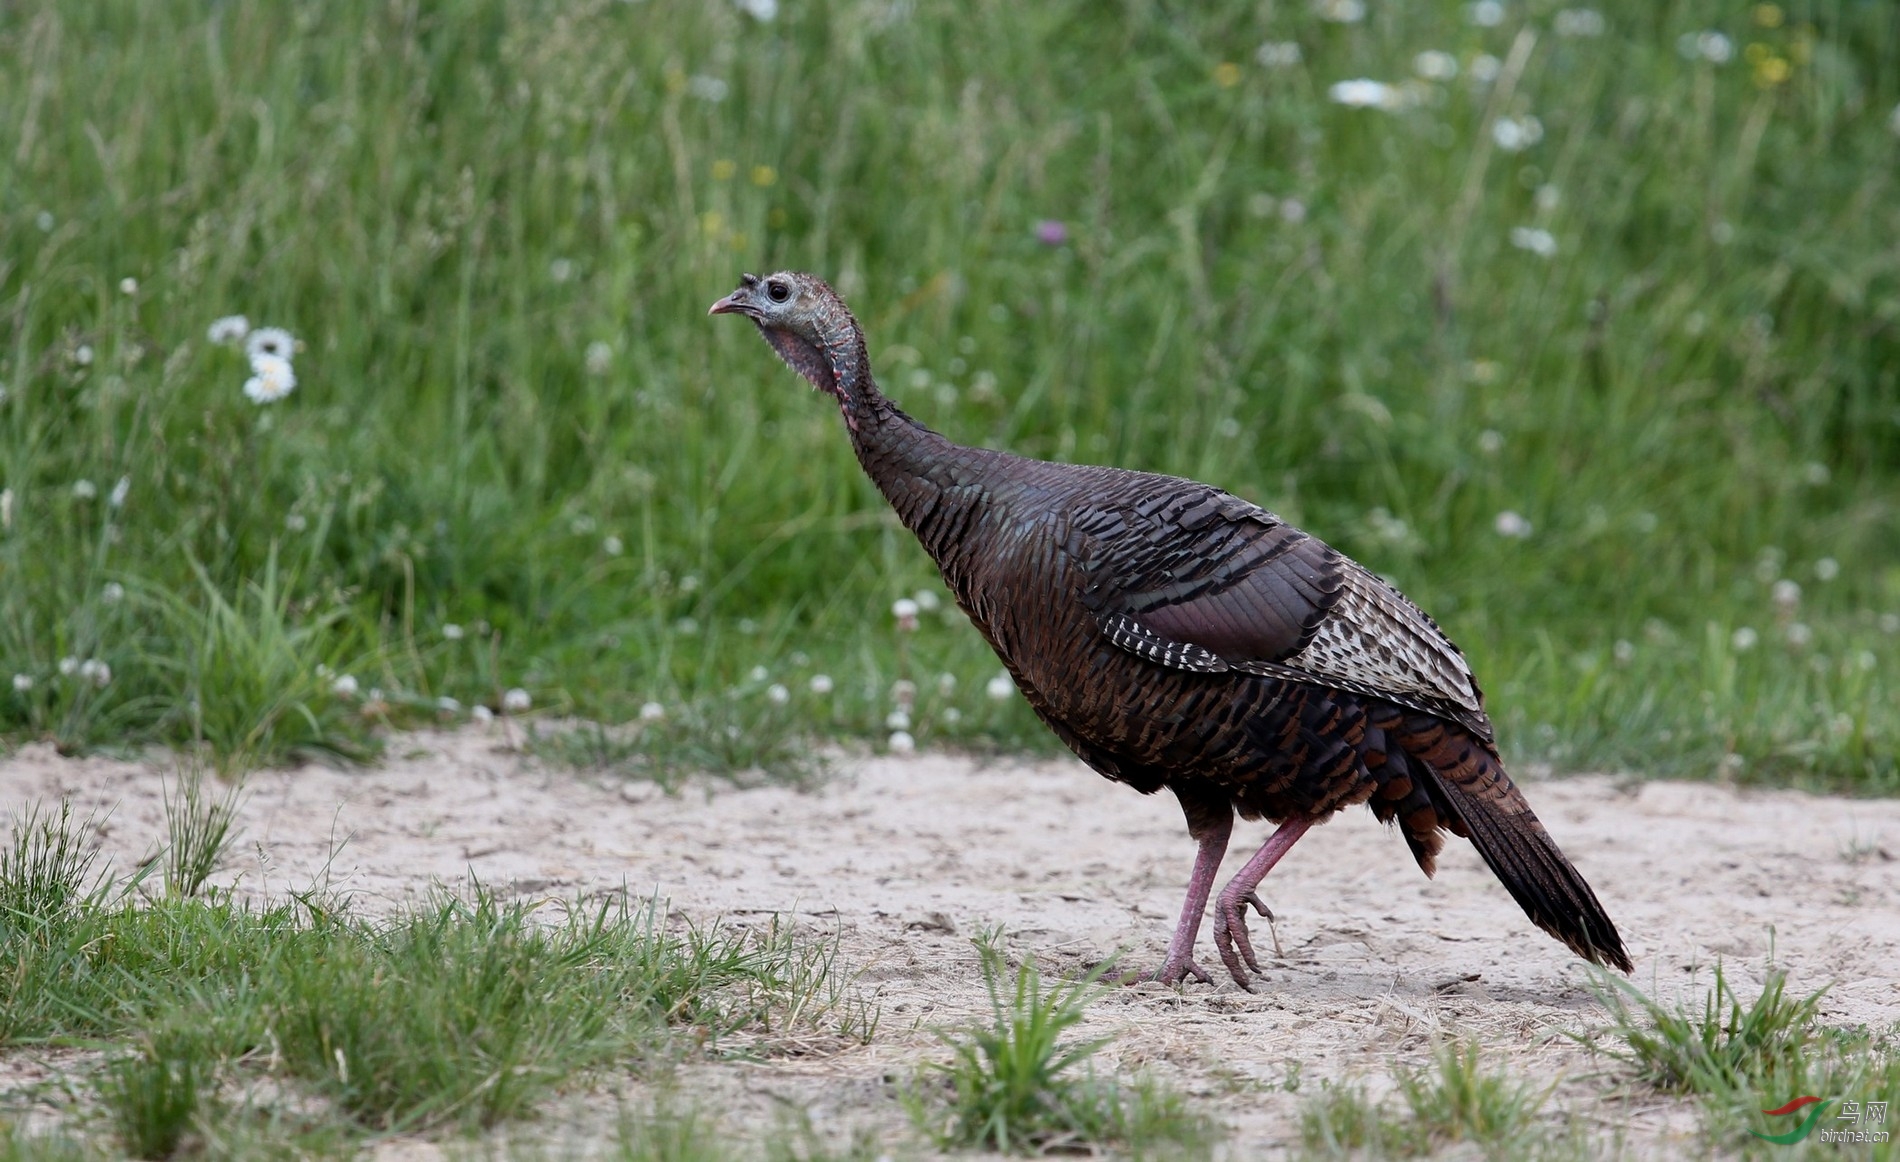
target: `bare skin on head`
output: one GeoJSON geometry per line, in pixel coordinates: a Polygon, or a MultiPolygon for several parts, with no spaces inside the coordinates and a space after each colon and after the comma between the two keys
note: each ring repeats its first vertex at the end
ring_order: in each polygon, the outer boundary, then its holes
{"type": "Polygon", "coordinates": [[[949,589],[1047,726],[1097,772],[1144,793],[1171,789],[1199,846],[1182,912],[1156,981],[1213,980],[1192,953],[1237,814],[1279,826],[1214,900],[1214,943],[1230,976],[1244,989],[1261,969],[1246,926],[1247,907],[1272,918],[1256,889],[1273,867],[1313,825],[1358,802],[1397,827],[1419,867],[1430,876],[1446,831],[1468,839],[1533,922],[1586,959],[1631,970],[1615,926],[1504,771],[1480,691],[1462,654],[1423,612],[1363,567],[1257,506],[1195,481],[1114,468],[1044,462],[954,443],[907,416],[877,388],[856,319],[826,282],[808,273],[747,274],[709,313],[745,315],[791,368],[838,403],[859,463],[937,564],[949,589]]]}

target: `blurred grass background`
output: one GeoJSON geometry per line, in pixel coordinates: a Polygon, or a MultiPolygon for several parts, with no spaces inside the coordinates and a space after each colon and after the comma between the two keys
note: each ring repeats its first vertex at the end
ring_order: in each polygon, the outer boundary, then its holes
{"type": "Polygon", "coordinates": [[[836,417],[749,333],[703,314],[742,270],[805,267],[833,279],[865,322],[883,386],[918,418],[966,442],[1202,477],[1267,505],[1395,579],[1472,654],[1509,755],[1558,765],[1900,789],[1900,561],[1895,492],[1900,415],[1900,12],[1887,2],[1735,3],[1025,3],[842,0],[718,2],[115,2],[0,5],[0,682],[0,736],[78,749],[195,740],[236,764],[312,750],[364,754],[379,722],[458,717],[521,686],[539,709],[648,724],[597,758],[716,741],[714,761],[745,767],[804,737],[888,738],[900,678],[919,688],[900,723],[923,744],[1049,748],[1021,700],[988,697],[995,660],[952,609],[900,636],[892,599],[939,591],[930,565],[855,466],[836,417]],[[243,397],[244,357],[206,339],[213,318],[239,313],[297,336],[297,392],[262,408],[243,397]],[[1337,82],[1385,81],[1371,109],[1334,100],[1337,82]]]}

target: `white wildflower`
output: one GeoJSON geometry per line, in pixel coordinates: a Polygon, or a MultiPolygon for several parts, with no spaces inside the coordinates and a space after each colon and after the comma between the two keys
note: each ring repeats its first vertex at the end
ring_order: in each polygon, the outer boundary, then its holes
{"type": "Polygon", "coordinates": [[[6,489],[0,489],[0,531],[10,531],[13,524],[13,514],[15,495],[10,487],[6,489]]]}
{"type": "Polygon", "coordinates": [[[54,229],[56,222],[55,216],[49,211],[41,210],[35,215],[35,224],[42,233],[49,233],[54,229]]]}
{"type": "Polygon", "coordinates": [[[1421,78],[1431,81],[1448,81],[1456,77],[1459,71],[1457,60],[1449,53],[1439,50],[1425,50],[1414,56],[1413,65],[1414,72],[1421,78]]]}
{"type": "Polygon", "coordinates": [[[1297,42],[1265,42],[1256,50],[1255,57],[1257,63],[1266,68],[1284,68],[1298,65],[1303,58],[1302,50],[1297,42]]]}
{"type": "Polygon", "coordinates": [[[306,530],[308,526],[308,519],[303,513],[293,512],[286,516],[285,523],[287,529],[292,532],[301,532],[306,530]]]}
{"type": "Polygon", "coordinates": [[[286,397],[295,389],[297,382],[291,363],[287,359],[270,355],[253,356],[252,363],[253,376],[244,383],[243,391],[246,397],[260,406],[276,402],[286,397]]]}
{"type": "Polygon", "coordinates": [[[689,79],[688,90],[693,96],[711,103],[718,103],[723,101],[729,93],[729,84],[720,78],[705,74],[696,74],[689,79]]]}
{"type": "Polygon", "coordinates": [[[736,7],[761,23],[773,22],[778,14],[778,0],[735,0],[736,7]]]}
{"type": "Polygon", "coordinates": [[[1832,581],[1838,577],[1840,572],[1840,566],[1838,561],[1831,557],[1823,557],[1816,562],[1813,569],[1815,578],[1823,583],[1832,581]]]}
{"type": "Polygon", "coordinates": [[[454,641],[461,640],[465,634],[465,630],[461,625],[454,623],[446,623],[441,626],[441,634],[447,640],[454,641]]]}
{"type": "Polygon", "coordinates": [[[461,711],[462,705],[457,699],[451,696],[444,695],[437,698],[436,702],[437,710],[445,714],[456,714],[461,711]]]}
{"type": "Polygon", "coordinates": [[[959,709],[955,707],[948,707],[941,712],[940,719],[946,726],[953,726],[960,722],[961,717],[961,713],[959,709]]]}
{"type": "Polygon", "coordinates": [[[71,676],[79,670],[80,662],[75,656],[65,656],[58,663],[58,672],[63,676],[71,676]]]}
{"type": "Polygon", "coordinates": [[[1854,656],[1855,665],[1863,671],[1870,672],[1878,667],[1878,657],[1870,650],[1860,650],[1854,656]]]}
{"type": "Polygon", "coordinates": [[[346,673],[337,677],[331,684],[331,692],[337,697],[348,699],[356,697],[360,690],[359,681],[353,676],[346,673]]]}
{"type": "Polygon", "coordinates": [[[899,630],[905,632],[917,630],[919,609],[917,602],[908,598],[901,598],[892,603],[891,611],[899,630]]]}
{"type": "Polygon", "coordinates": [[[1775,604],[1785,610],[1791,611],[1799,605],[1802,592],[1800,584],[1792,579],[1782,579],[1775,582],[1771,589],[1771,598],[1775,604]]]}
{"type": "Polygon", "coordinates": [[[1541,121],[1534,116],[1526,115],[1521,117],[1500,117],[1492,124],[1492,138],[1499,148],[1512,153],[1520,152],[1540,142],[1544,134],[1541,121]]]}
{"type": "Polygon", "coordinates": [[[1505,14],[1504,5],[1497,0],[1477,0],[1466,7],[1466,17],[1471,24],[1481,27],[1496,27],[1503,22],[1505,14]]]}
{"type": "Polygon", "coordinates": [[[624,543],[619,536],[611,534],[603,538],[602,547],[604,552],[609,556],[620,556],[624,551],[624,543]]]}
{"type": "Polygon", "coordinates": [[[947,671],[940,674],[937,679],[937,687],[940,694],[946,697],[952,695],[958,684],[957,676],[953,673],[947,671]]]}
{"type": "Polygon", "coordinates": [[[494,713],[490,708],[482,704],[477,704],[470,711],[471,720],[479,725],[487,725],[493,721],[494,713]]]}
{"type": "Polygon", "coordinates": [[[112,678],[112,673],[108,664],[101,660],[95,659],[88,659],[78,666],[78,674],[83,678],[90,680],[97,686],[102,688],[109,684],[112,678]]]}
{"type": "Polygon", "coordinates": [[[769,671],[764,665],[756,665],[748,672],[748,681],[754,683],[765,682],[769,677],[769,671]]]}
{"type": "Polygon", "coordinates": [[[1689,60],[1702,59],[1718,65],[1727,63],[1733,56],[1733,42],[1721,31],[1708,30],[1700,32],[1683,33],[1677,40],[1676,44],[1679,55],[1689,60]]]}
{"type": "Polygon", "coordinates": [[[250,329],[249,321],[245,315],[231,315],[218,318],[211,323],[207,330],[207,340],[213,344],[232,345],[244,339],[250,329]]]}
{"type": "Polygon", "coordinates": [[[1305,219],[1307,212],[1307,208],[1304,202],[1297,198],[1288,197],[1280,200],[1279,211],[1283,221],[1292,225],[1297,225],[1305,219]]]}
{"type": "Polygon", "coordinates": [[[988,697],[993,700],[1000,701],[1008,699],[1017,690],[1014,681],[1006,671],[991,678],[986,684],[985,690],[988,697]]]}
{"type": "Polygon", "coordinates": [[[644,722],[656,722],[666,717],[666,711],[663,705],[655,700],[643,703],[640,712],[640,719],[644,722]]]}
{"type": "Polygon", "coordinates": [[[525,689],[518,687],[507,690],[504,694],[502,700],[502,708],[505,713],[519,713],[527,711],[532,705],[532,698],[525,689]]]}
{"type": "Polygon", "coordinates": [[[1555,210],[1561,202],[1561,190],[1553,184],[1545,183],[1537,188],[1534,195],[1534,203],[1538,210],[1547,213],[1555,210]]]}
{"type": "Polygon", "coordinates": [[[1540,228],[1519,226],[1510,231],[1510,242],[1515,247],[1547,259],[1555,256],[1558,250],[1557,241],[1549,231],[1540,228]]]}
{"type": "Polygon", "coordinates": [[[1570,38],[1588,38],[1601,36],[1607,29],[1607,23],[1601,12],[1589,8],[1559,10],[1553,20],[1553,29],[1558,36],[1570,38]]]}
{"type": "Polygon", "coordinates": [[[1487,455],[1496,455],[1504,445],[1504,438],[1501,433],[1493,429],[1485,429],[1478,436],[1478,446],[1481,452],[1487,455]]]}
{"type": "Polygon", "coordinates": [[[260,327],[245,336],[245,352],[254,364],[261,358],[267,356],[288,361],[293,358],[295,350],[295,339],[286,329],[274,327],[260,327]]]}
{"type": "Polygon", "coordinates": [[[902,709],[897,709],[890,712],[886,717],[885,724],[888,729],[895,730],[907,730],[911,725],[911,718],[909,713],[902,709]]]}
{"type": "Polygon", "coordinates": [[[564,257],[558,257],[550,261],[549,268],[549,277],[556,283],[565,283],[573,277],[575,267],[572,261],[564,257]]]}
{"type": "Polygon", "coordinates": [[[1479,85],[1487,85],[1496,80],[1501,71],[1502,63],[1497,57],[1489,54],[1481,54],[1472,60],[1466,73],[1472,82],[1479,85]]]}
{"type": "Polygon", "coordinates": [[[908,731],[899,729],[893,732],[889,737],[888,746],[890,751],[895,754],[909,754],[915,752],[916,744],[914,738],[908,731]]]}
{"type": "Polygon", "coordinates": [[[116,483],[108,496],[108,504],[115,509],[123,506],[129,494],[131,483],[129,476],[122,476],[116,483]]]}
{"type": "Polygon", "coordinates": [[[1816,461],[1805,464],[1802,471],[1804,482],[1812,486],[1821,486],[1827,484],[1831,478],[1831,471],[1825,463],[1816,461]]]}
{"type": "Polygon", "coordinates": [[[1889,128],[1896,136],[1900,136],[1900,104],[1896,104],[1895,108],[1890,115],[1888,121],[1889,128]]]}
{"type": "Polygon", "coordinates": [[[1315,0],[1314,8],[1321,20],[1336,23],[1358,23],[1366,17],[1366,6],[1363,0],[1315,0]]]}
{"type": "Polygon", "coordinates": [[[1357,78],[1334,83],[1328,90],[1329,99],[1335,103],[1354,108],[1377,108],[1387,110],[1396,110],[1403,104],[1403,95],[1397,87],[1383,82],[1366,78],[1357,78]]]}
{"type": "Polygon", "coordinates": [[[136,295],[139,288],[139,282],[134,278],[129,276],[121,279],[119,286],[120,291],[125,295],[129,296],[136,295]]]}
{"type": "Polygon", "coordinates": [[[1791,648],[1802,649],[1809,645],[1812,640],[1812,629],[1803,622],[1792,622],[1785,629],[1784,636],[1787,643],[1791,648]]]}
{"type": "Polygon", "coordinates": [[[1759,636],[1753,628],[1746,626],[1742,626],[1733,631],[1731,638],[1731,646],[1737,652],[1746,652],[1753,649],[1758,642],[1759,636]]]}
{"type": "Polygon", "coordinates": [[[82,500],[90,500],[97,497],[97,488],[90,480],[81,479],[72,484],[72,493],[75,498],[82,500]]]}
{"type": "Polygon", "coordinates": [[[114,581],[106,583],[102,588],[101,595],[103,601],[108,604],[116,604],[124,600],[126,591],[121,583],[114,581]]]}
{"type": "Polygon", "coordinates": [[[821,673],[812,676],[808,683],[810,691],[814,694],[821,696],[828,695],[834,688],[834,681],[829,675],[821,673]]]}
{"type": "Polygon", "coordinates": [[[1877,620],[1877,624],[1882,632],[1889,634],[1900,634],[1900,614],[1889,612],[1881,614],[1877,620]]]}
{"type": "Polygon", "coordinates": [[[767,688],[766,694],[769,701],[776,705],[786,705],[790,699],[790,692],[783,684],[774,683],[767,688]]]}
{"type": "Polygon", "coordinates": [[[920,611],[924,613],[934,612],[941,607],[941,601],[935,590],[921,589],[913,595],[913,599],[920,611]]]}
{"type": "Polygon", "coordinates": [[[604,341],[597,340],[590,343],[585,350],[584,358],[585,368],[588,373],[596,376],[605,374],[611,367],[614,353],[612,346],[604,341]]]}
{"type": "Polygon", "coordinates": [[[94,349],[89,344],[82,344],[75,349],[72,358],[76,364],[83,367],[88,366],[94,361],[95,355],[94,349]]]}
{"type": "Polygon", "coordinates": [[[35,683],[34,676],[23,673],[17,673],[12,676],[12,686],[15,691],[23,693],[32,689],[35,683]]]}
{"type": "Polygon", "coordinates": [[[1494,529],[1498,535],[1515,539],[1527,539],[1532,535],[1533,527],[1530,521],[1514,510],[1505,510],[1498,513],[1494,521],[1494,529]]]}
{"type": "Polygon", "coordinates": [[[1612,656],[1615,662],[1620,665],[1629,665],[1635,658],[1636,648],[1633,643],[1625,639],[1618,639],[1614,644],[1612,650],[1612,656]]]}

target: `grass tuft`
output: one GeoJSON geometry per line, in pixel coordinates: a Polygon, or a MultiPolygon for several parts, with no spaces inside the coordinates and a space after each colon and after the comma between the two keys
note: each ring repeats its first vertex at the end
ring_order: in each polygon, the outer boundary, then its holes
{"type": "Polygon", "coordinates": [[[195,767],[182,771],[172,786],[165,789],[164,806],[168,837],[164,860],[166,891],[173,896],[188,897],[199,895],[210,875],[218,869],[236,835],[232,830],[240,803],[241,787],[233,783],[216,799],[207,798],[204,772],[195,767]]]}
{"type": "Polygon", "coordinates": [[[1209,1125],[1189,1111],[1180,1096],[1148,1080],[1129,1087],[1080,1070],[1111,1038],[1069,1039],[1068,1034],[1083,1020],[1088,1004],[1102,994],[1101,978],[1111,965],[1105,962],[1074,981],[1058,981],[1045,988],[1033,957],[1025,957],[1012,976],[994,933],[975,940],[992,1012],[989,1026],[974,1026],[945,1037],[955,1053],[951,1062],[934,1067],[942,1083],[941,1097],[915,1089],[906,1098],[915,1122],[942,1147],[992,1149],[1007,1153],[1045,1153],[1120,1144],[1139,1154],[1205,1149],[1212,1135],[1209,1125]]]}
{"type": "Polygon", "coordinates": [[[84,838],[94,822],[89,816],[74,827],[70,802],[63,799],[56,815],[36,803],[28,806],[24,815],[14,815],[10,844],[0,856],[0,928],[9,929],[20,923],[52,920],[70,912],[87,898],[99,852],[84,838]]]}
{"type": "Polygon", "coordinates": [[[98,1096],[128,1154],[140,1159],[168,1159],[178,1152],[200,1116],[201,1104],[209,1097],[212,1075],[201,1044],[187,1037],[152,1040],[135,1052],[112,1061],[99,1074],[96,1085],[98,1096]]]}
{"type": "Polygon", "coordinates": [[[1799,998],[1788,996],[1786,972],[1776,967],[1766,973],[1760,994],[1745,1007],[1730,984],[1722,964],[1717,962],[1712,986],[1699,1008],[1689,1004],[1667,1005],[1648,996],[1630,982],[1607,973],[1594,974],[1594,990],[1611,1017],[1609,1035],[1617,1044],[1603,1051],[1633,1066],[1640,1079],[1661,1089],[1707,1095],[1724,1095],[1773,1087],[1797,1068],[1814,1040],[1816,1014],[1826,988],[1799,998]]]}
{"type": "Polygon", "coordinates": [[[1381,1103],[1369,1097],[1362,1084],[1326,1082],[1301,1108],[1301,1143],[1310,1154],[1337,1157],[1361,1151],[1385,1158],[1429,1154],[1453,1143],[1472,1142],[1492,1157],[1519,1157],[1553,1145],[1536,1120],[1547,1094],[1498,1070],[1487,1068],[1476,1042],[1438,1045],[1430,1067],[1397,1072],[1397,1097],[1404,1105],[1403,1115],[1394,1108],[1397,1102],[1381,1103]]]}

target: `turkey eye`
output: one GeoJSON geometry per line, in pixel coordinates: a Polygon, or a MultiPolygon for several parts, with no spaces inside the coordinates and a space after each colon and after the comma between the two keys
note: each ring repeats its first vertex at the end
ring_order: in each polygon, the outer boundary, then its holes
{"type": "Polygon", "coordinates": [[[773,302],[783,303],[789,298],[789,290],[785,283],[778,282],[768,283],[767,292],[769,297],[773,302]]]}

